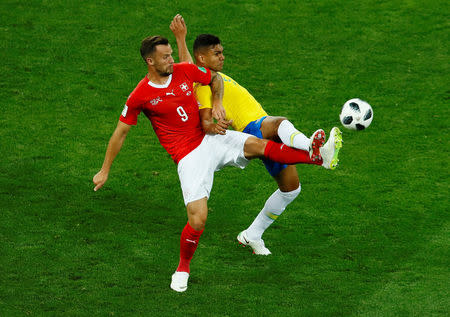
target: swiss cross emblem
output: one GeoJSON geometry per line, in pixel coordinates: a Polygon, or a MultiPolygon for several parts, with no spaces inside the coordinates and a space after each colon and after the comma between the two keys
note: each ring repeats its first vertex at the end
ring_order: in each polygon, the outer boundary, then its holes
{"type": "Polygon", "coordinates": [[[183,83],[179,86],[182,90],[184,92],[188,90],[189,88],[189,87],[185,82],[183,83]]]}
{"type": "Polygon", "coordinates": [[[160,102],[162,102],[162,99],[159,97],[156,98],[151,100],[150,99],[150,103],[154,106],[160,102]]]}

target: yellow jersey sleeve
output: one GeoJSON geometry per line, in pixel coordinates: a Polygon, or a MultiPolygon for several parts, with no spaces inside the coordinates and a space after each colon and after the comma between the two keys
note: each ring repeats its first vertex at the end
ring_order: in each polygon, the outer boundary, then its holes
{"type": "Polygon", "coordinates": [[[206,85],[196,84],[194,89],[196,97],[196,98],[200,104],[200,109],[208,108],[212,108],[212,93],[209,85],[206,85]]]}
{"type": "MultiPolygon", "coordinates": [[[[230,77],[224,74],[219,73],[224,82],[224,88],[223,105],[226,112],[226,120],[233,120],[232,125],[233,129],[237,131],[242,131],[249,123],[267,115],[263,108],[249,92],[230,77]]],[[[200,104],[200,109],[207,108],[212,108],[212,94],[209,86],[205,86],[198,84],[196,85],[195,90],[196,97],[200,104]]]]}

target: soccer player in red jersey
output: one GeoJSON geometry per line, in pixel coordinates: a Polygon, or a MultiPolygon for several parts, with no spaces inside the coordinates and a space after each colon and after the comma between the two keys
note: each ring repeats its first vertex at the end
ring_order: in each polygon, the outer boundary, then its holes
{"type": "Polygon", "coordinates": [[[225,115],[222,105],[223,87],[222,78],[214,71],[188,63],[174,64],[171,47],[167,39],[154,35],[143,40],[141,44],[141,55],[147,65],[148,72],[129,96],[116,128],[110,139],[101,170],[93,178],[95,192],[105,184],[113,161],[120,150],[131,126],[137,124],[137,116],[142,112],[148,117],[161,144],[176,162],[184,200],[187,210],[188,222],[181,233],[180,246],[180,259],[178,267],[172,276],[171,289],[180,292],[186,291],[190,270],[190,263],[204,229],[208,211],[207,202],[212,187],[214,172],[228,165],[244,168],[250,158],[265,157],[281,163],[294,164],[310,160],[308,152],[298,150],[269,140],[259,139],[248,134],[235,131],[224,131],[230,123],[221,118],[217,123],[210,122],[206,131],[214,134],[207,134],[203,131],[197,102],[193,95],[193,86],[195,82],[211,86],[214,110],[214,115],[219,118],[225,115]]]}

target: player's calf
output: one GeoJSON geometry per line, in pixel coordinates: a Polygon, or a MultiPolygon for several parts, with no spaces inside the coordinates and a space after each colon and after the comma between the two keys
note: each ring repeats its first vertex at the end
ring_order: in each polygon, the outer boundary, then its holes
{"type": "Polygon", "coordinates": [[[321,158],[314,161],[310,158],[310,155],[308,151],[292,148],[288,146],[283,143],[278,143],[270,140],[255,138],[257,137],[248,137],[244,145],[244,154],[247,159],[261,158],[264,157],[271,160],[275,162],[286,164],[311,164],[322,165],[321,158]]]}

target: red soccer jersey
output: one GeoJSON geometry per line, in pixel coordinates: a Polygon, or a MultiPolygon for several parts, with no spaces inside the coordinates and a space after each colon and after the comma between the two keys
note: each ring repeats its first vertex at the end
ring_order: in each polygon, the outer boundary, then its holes
{"type": "Polygon", "coordinates": [[[184,63],[179,64],[174,64],[173,71],[164,85],[158,85],[153,83],[146,77],[140,81],[137,86],[129,96],[121,116],[120,121],[130,125],[136,125],[137,121],[137,117],[141,111],[148,117],[161,144],[171,156],[173,160],[177,163],[185,156],[197,147],[202,141],[205,135],[200,124],[199,107],[193,93],[193,82],[198,82],[206,85],[210,83],[211,79],[211,72],[207,69],[192,64],[184,63]]]}

